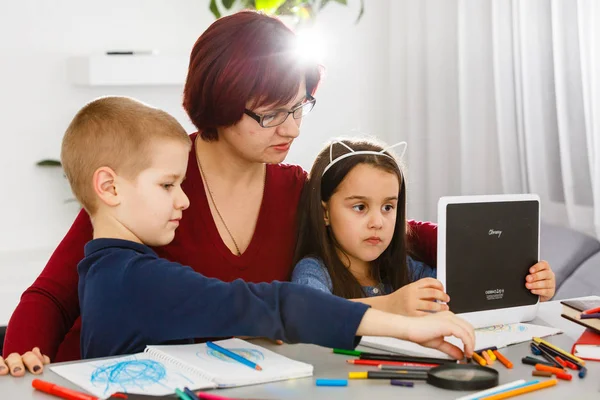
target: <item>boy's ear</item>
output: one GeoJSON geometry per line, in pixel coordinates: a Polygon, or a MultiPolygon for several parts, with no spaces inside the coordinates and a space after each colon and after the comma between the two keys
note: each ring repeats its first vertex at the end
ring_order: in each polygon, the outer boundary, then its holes
{"type": "Polygon", "coordinates": [[[321,202],[323,210],[323,214],[324,220],[325,225],[328,226],[330,225],[329,219],[329,215],[328,206],[326,202],[322,201],[321,202]]]}
{"type": "Polygon", "coordinates": [[[110,167],[100,167],[94,172],[93,179],[93,185],[95,193],[101,201],[109,206],[117,206],[121,202],[117,193],[116,183],[117,175],[110,167]]]}

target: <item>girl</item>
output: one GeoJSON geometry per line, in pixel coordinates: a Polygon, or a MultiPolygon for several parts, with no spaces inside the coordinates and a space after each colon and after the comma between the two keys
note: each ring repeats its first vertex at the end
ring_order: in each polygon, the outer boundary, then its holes
{"type": "MultiPolygon", "coordinates": [[[[377,308],[383,304],[386,311],[393,304],[396,312],[407,315],[423,315],[427,312],[447,310],[447,305],[435,301],[450,302],[440,282],[435,279],[436,273],[435,267],[425,264],[411,245],[416,240],[406,220],[405,213],[406,190],[404,177],[398,162],[387,150],[368,140],[343,140],[333,142],[319,154],[314,164],[300,204],[299,238],[295,255],[295,266],[291,281],[310,286],[343,297],[368,303],[377,308]],[[377,298],[393,297],[395,301],[378,302],[377,298]]],[[[532,274],[527,277],[527,286],[535,294],[542,295],[542,301],[547,300],[554,294],[554,275],[545,261],[532,266],[532,274]]],[[[403,154],[406,143],[400,143],[391,147],[401,146],[403,154]]]]}

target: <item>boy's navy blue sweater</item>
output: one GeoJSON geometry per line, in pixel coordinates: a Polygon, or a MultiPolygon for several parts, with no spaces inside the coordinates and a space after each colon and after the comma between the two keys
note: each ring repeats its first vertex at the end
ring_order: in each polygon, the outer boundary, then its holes
{"type": "Polygon", "coordinates": [[[290,343],[302,342],[340,348],[354,348],[358,342],[356,332],[368,305],[352,302],[305,286],[281,282],[251,284],[239,279],[229,283],[206,277],[185,266],[159,258],[153,250],[144,245],[129,241],[116,239],[95,239],[85,245],[85,258],[78,264],[79,282],[79,297],[82,317],[81,350],[83,359],[140,352],[148,345],[162,344],[170,342],[192,342],[193,338],[239,336],[268,337],[290,343]]]}

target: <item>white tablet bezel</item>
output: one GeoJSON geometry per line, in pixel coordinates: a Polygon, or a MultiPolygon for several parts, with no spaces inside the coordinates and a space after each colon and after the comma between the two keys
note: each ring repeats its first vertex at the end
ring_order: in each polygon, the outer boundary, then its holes
{"type": "MultiPolygon", "coordinates": [[[[540,199],[538,195],[534,194],[508,194],[506,195],[451,196],[441,197],[438,202],[437,259],[437,278],[446,288],[446,209],[448,205],[453,204],[492,202],[527,201],[538,201],[538,210],[540,210],[540,199]]],[[[502,324],[506,324],[530,321],[535,318],[539,304],[539,296],[537,301],[534,305],[529,305],[476,312],[457,314],[469,322],[476,328],[502,324]]],[[[540,257],[539,231],[540,232],[540,218],[538,218],[538,242],[537,257],[538,261],[540,257]]]]}

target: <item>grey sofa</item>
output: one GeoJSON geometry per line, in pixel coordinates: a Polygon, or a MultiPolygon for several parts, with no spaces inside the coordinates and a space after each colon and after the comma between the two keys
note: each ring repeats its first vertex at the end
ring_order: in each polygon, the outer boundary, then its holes
{"type": "Polygon", "coordinates": [[[571,229],[552,225],[542,222],[541,227],[540,252],[541,259],[548,261],[555,273],[557,289],[554,299],[556,300],[589,295],[600,295],[600,241],[592,237],[571,229]]]}

